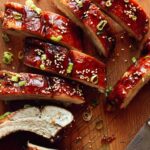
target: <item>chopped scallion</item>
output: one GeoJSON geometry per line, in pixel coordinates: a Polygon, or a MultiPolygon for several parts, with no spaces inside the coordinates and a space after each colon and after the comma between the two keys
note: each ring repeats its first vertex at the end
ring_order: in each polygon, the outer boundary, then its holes
{"type": "Polygon", "coordinates": [[[5,51],[3,55],[3,63],[7,64],[11,64],[11,63],[13,60],[13,54],[11,52],[5,51]]]}
{"type": "Polygon", "coordinates": [[[55,37],[57,36],[51,36],[51,38],[50,39],[55,42],[60,42],[61,41],[63,37],[60,35],[59,36],[55,37]]]}
{"type": "Polygon", "coordinates": [[[74,64],[73,63],[69,63],[68,66],[67,70],[67,74],[70,74],[72,72],[74,64]]]}

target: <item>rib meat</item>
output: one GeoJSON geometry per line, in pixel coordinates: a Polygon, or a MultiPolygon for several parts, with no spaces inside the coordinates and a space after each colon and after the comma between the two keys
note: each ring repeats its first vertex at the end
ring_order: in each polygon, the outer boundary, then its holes
{"type": "Polygon", "coordinates": [[[139,91],[150,79],[150,55],[146,55],[146,56],[141,58],[134,64],[133,64],[118,82],[112,91],[109,95],[106,102],[108,107],[107,106],[108,110],[110,107],[118,107],[121,109],[125,108],[130,102],[133,98],[139,91]]]}
{"type": "Polygon", "coordinates": [[[65,102],[69,102],[73,103],[78,104],[84,103],[84,96],[82,86],[77,83],[57,77],[47,77],[42,75],[26,73],[16,73],[5,71],[0,71],[0,84],[1,82],[0,90],[0,94],[1,100],[25,100],[31,99],[29,100],[36,99],[51,100],[55,100],[65,102]]]}
{"type": "Polygon", "coordinates": [[[84,32],[88,35],[95,45],[99,51],[101,53],[105,56],[108,56],[109,51],[110,51],[114,48],[115,44],[115,37],[113,33],[112,32],[110,25],[107,20],[98,7],[89,0],[82,0],[84,1],[78,0],[53,0],[54,4],[64,13],[75,23],[82,28],[84,32]]]}
{"type": "Polygon", "coordinates": [[[21,109],[8,115],[4,116],[5,117],[0,120],[0,138],[2,138],[10,134],[20,131],[27,131],[33,133],[34,133],[47,139],[50,139],[55,137],[58,133],[61,130],[65,127],[69,125],[73,120],[73,115],[68,111],[62,108],[57,107],[53,106],[45,106],[44,108],[40,109],[36,107],[32,107],[21,109]]]}
{"type": "Polygon", "coordinates": [[[61,46],[55,45],[38,39],[32,38],[27,38],[25,42],[25,55],[24,64],[30,67],[36,68],[39,69],[66,77],[83,83],[90,86],[95,87],[99,89],[99,91],[104,92],[105,86],[105,77],[106,79],[105,72],[105,64],[104,64],[93,57],[90,56],[78,51],[72,50],[69,51],[65,48],[61,46]]]}
{"type": "Polygon", "coordinates": [[[17,3],[11,2],[7,2],[5,5],[5,11],[2,23],[2,29],[10,33],[15,33],[16,36],[18,31],[19,35],[22,33],[27,35],[36,36],[46,39],[53,41],[51,42],[56,42],[65,46],[69,48],[72,48],[80,50],[81,48],[81,42],[78,30],[75,26],[69,19],[62,16],[61,15],[46,11],[42,11],[39,15],[33,10],[26,6],[17,3]]]}
{"type": "Polygon", "coordinates": [[[95,1],[97,5],[106,13],[110,16],[127,31],[130,35],[134,37],[138,40],[142,40],[144,36],[148,31],[149,25],[149,21],[148,17],[144,11],[135,0],[93,0],[94,3],[95,1]]]}

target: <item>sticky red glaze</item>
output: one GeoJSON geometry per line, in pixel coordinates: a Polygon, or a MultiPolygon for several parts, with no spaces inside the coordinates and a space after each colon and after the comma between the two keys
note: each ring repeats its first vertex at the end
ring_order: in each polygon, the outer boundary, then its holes
{"type": "Polygon", "coordinates": [[[36,36],[40,36],[41,38],[45,38],[49,40],[53,36],[62,36],[62,40],[58,42],[61,44],[70,47],[68,48],[73,47],[80,50],[81,48],[82,50],[80,35],[79,37],[79,32],[75,26],[70,21],[70,20],[60,15],[54,13],[43,11],[42,12],[40,15],[35,12],[35,11],[28,8],[28,7],[15,3],[11,2],[5,4],[5,14],[3,24],[3,28],[8,30],[9,29],[13,29],[19,31],[19,30],[32,34],[36,36]],[[18,13],[22,15],[22,19],[20,20],[16,20],[13,15],[16,12],[20,12],[18,13]],[[10,25],[11,22],[11,27],[10,25]]]}
{"type": "MultiPolygon", "coordinates": [[[[97,28],[97,25],[103,20],[107,20],[105,16],[102,13],[98,7],[89,0],[86,0],[82,1],[83,5],[82,7],[78,7],[80,6],[73,0],[74,1],[68,0],[70,1],[65,0],[65,2],[67,5],[67,6],[79,21],[83,23],[84,26],[85,24],[85,29],[88,30],[87,26],[88,27],[89,27],[96,36],[97,39],[98,37],[98,41],[102,44],[103,48],[104,46],[105,54],[103,54],[107,56],[109,52],[110,51],[114,48],[115,44],[115,36],[113,34],[110,26],[108,22],[106,26],[105,26],[100,34],[98,34],[99,32],[97,28]]],[[[90,38],[93,38],[92,35],[90,38]]],[[[95,39],[91,39],[93,40],[95,39]]],[[[66,13],[67,15],[67,12],[66,13]]]]}
{"type": "Polygon", "coordinates": [[[122,103],[126,102],[125,101],[125,98],[128,96],[129,92],[132,92],[132,90],[139,82],[140,81],[146,76],[149,76],[150,70],[150,55],[148,55],[138,60],[136,64],[132,65],[124,75],[118,82],[111,93],[110,94],[107,99],[107,103],[110,104],[117,106],[115,107],[120,107],[122,103]]]}
{"type": "Polygon", "coordinates": [[[44,71],[46,71],[61,75],[61,76],[73,79],[98,88],[100,91],[104,91],[105,87],[105,65],[101,62],[94,58],[83,53],[73,50],[68,51],[67,49],[61,46],[56,45],[33,38],[28,38],[27,40],[26,38],[25,51],[25,56],[24,63],[29,66],[32,67],[40,69],[40,65],[44,63],[45,69],[44,71]],[[73,63],[73,69],[71,73],[67,74],[67,69],[69,65],[69,63],[73,63]],[[91,81],[92,76],[93,76],[96,75],[98,79],[98,81],[96,84],[91,81]],[[43,61],[41,60],[41,56],[42,54],[46,54],[47,59],[43,61]]]}
{"type": "Polygon", "coordinates": [[[92,0],[97,3],[100,7],[101,8],[113,18],[121,25],[120,21],[121,22],[131,30],[134,34],[135,35],[133,35],[136,39],[141,40],[148,31],[149,25],[148,17],[144,11],[135,1],[136,0],[129,0],[130,1],[128,2],[124,2],[128,0],[92,0]],[[130,12],[135,16],[137,17],[137,20],[135,21],[131,18],[130,18],[129,14],[130,12]],[[109,7],[106,6],[106,2],[108,1],[112,1],[111,2],[112,5],[109,7]],[[126,12],[127,11],[129,12],[126,12]]]}
{"type": "Polygon", "coordinates": [[[37,97],[41,97],[41,99],[45,99],[46,97],[50,99],[55,99],[56,96],[60,96],[59,98],[61,99],[61,95],[63,95],[63,99],[68,98],[70,99],[70,102],[74,103],[78,103],[73,99],[78,99],[82,104],[84,101],[84,97],[82,87],[78,84],[74,82],[68,81],[58,77],[48,77],[40,75],[27,73],[19,73],[19,80],[18,82],[14,82],[10,80],[13,75],[14,75],[15,77],[16,73],[5,71],[0,71],[0,84],[1,82],[0,91],[0,96],[4,97],[4,98],[8,96],[12,96],[11,99],[15,98],[15,96],[22,96],[22,99],[25,99],[24,95],[25,96],[30,96],[30,95],[36,98],[37,97]],[[18,83],[20,81],[26,81],[26,83],[25,85],[20,87],[18,83]]]}

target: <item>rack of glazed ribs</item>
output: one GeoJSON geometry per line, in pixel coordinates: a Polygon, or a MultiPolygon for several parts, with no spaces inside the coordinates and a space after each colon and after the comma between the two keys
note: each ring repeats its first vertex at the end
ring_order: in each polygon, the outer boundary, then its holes
{"type": "MultiPolygon", "coordinates": [[[[32,0],[27,0],[25,5],[12,2],[5,2],[5,11],[0,11],[0,21],[2,30],[6,36],[23,36],[23,48],[21,42],[22,61],[24,66],[29,68],[31,73],[23,72],[19,73],[20,69],[16,69],[18,73],[5,69],[0,71],[0,99],[6,101],[22,101],[29,102],[38,100],[38,105],[42,105],[41,101],[56,105],[64,106],[73,111],[79,109],[81,113],[86,109],[82,114],[76,114],[82,124],[81,118],[85,121],[91,121],[93,130],[93,122],[97,132],[101,125],[94,121],[98,119],[94,115],[88,116],[96,107],[92,105],[91,97],[97,102],[96,95],[101,93],[106,94],[104,103],[108,112],[117,108],[125,109],[139,91],[150,79],[150,38],[146,43],[142,54],[127,70],[120,79],[109,92],[108,89],[106,74],[107,71],[106,58],[115,50],[114,54],[120,48],[121,43],[119,43],[120,34],[127,36],[129,40],[133,40],[135,42],[144,42],[147,33],[149,28],[149,23],[147,15],[135,0],[49,0],[59,13],[59,9],[65,16],[49,11],[42,10],[35,5],[32,0]],[[93,54],[91,57],[85,47],[84,51],[86,37],[89,42],[91,47],[95,50],[95,54],[102,54],[101,59],[93,54]],[[121,27],[118,32],[114,27],[119,27],[119,24],[121,27]],[[61,102],[66,105],[59,104],[61,102]],[[115,25],[110,24],[115,22],[115,25]],[[74,104],[78,104],[76,107],[74,104]]],[[[14,132],[23,131],[34,133],[48,139],[55,138],[58,133],[74,121],[72,113],[64,109],[55,106],[35,107],[30,106],[11,113],[3,114],[0,118],[0,139],[14,132]]],[[[14,59],[16,53],[12,54],[14,49],[9,49],[3,55],[3,63],[12,65],[6,62],[10,59],[9,53],[14,59]]],[[[28,144],[28,149],[48,149],[37,145],[28,144]]],[[[125,47],[135,46],[130,41],[130,45],[125,47]]],[[[116,71],[111,68],[111,71],[116,71]]],[[[118,53],[114,55],[121,55],[118,53]]],[[[37,102],[31,102],[35,104],[37,102]]]]}

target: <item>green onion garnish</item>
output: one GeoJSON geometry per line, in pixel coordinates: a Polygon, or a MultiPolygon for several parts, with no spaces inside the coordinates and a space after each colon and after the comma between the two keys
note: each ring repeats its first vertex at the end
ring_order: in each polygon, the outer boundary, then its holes
{"type": "Polygon", "coordinates": [[[101,20],[97,26],[98,31],[102,31],[103,29],[106,25],[108,23],[107,20],[101,20]]]}
{"type": "Polygon", "coordinates": [[[51,36],[51,38],[50,39],[55,42],[60,42],[61,41],[63,37],[60,35],[56,37],[55,36],[51,36]]]}
{"type": "Polygon", "coordinates": [[[68,66],[67,70],[67,74],[70,74],[72,72],[74,64],[73,63],[69,63],[68,66]]]}
{"type": "Polygon", "coordinates": [[[41,70],[45,70],[45,65],[43,64],[41,64],[40,67],[41,70]]]}
{"type": "Polygon", "coordinates": [[[132,57],[132,62],[134,63],[138,62],[137,61],[136,57],[132,57]]]}
{"type": "Polygon", "coordinates": [[[15,19],[16,20],[21,20],[22,18],[22,14],[18,13],[14,13],[13,16],[15,19]]]}
{"type": "Polygon", "coordinates": [[[95,84],[97,84],[99,80],[98,79],[98,75],[93,75],[90,79],[91,82],[95,84]]]}
{"type": "Polygon", "coordinates": [[[5,51],[3,55],[3,63],[7,64],[11,64],[11,63],[13,60],[13,54],[11,52],[5,51]]]}
{"type": "Polygon", "coordinates": [[[10,38],[9,38],[8,34],[4,33],[2,33],[2,37],[5,43],[6,41],[6,43],[10,42],[10,38]]]}
{"type": "Polygon", "coordinates": [[[10,80],[14,82],[18,82],[19,81],[19,77],[17,76],[12,76],[10,80]]]}
{"type": "Polygon", "coordinates": [[[47,59],[46,54],[42,54],[41,56],[41,60],[43,60],[43,61],[47,59]]]}
{"type": "Polygon", "coordinates": [[[8,112],[4,113],[4,114],[0,116],[0,120],[4,119],[5,118],[9,115],[11,114],[11,112],[8,112]]]}
{"type": "Polygon", "coordinates": [[[26,85],[27,82],[25,81],[19,81],[18,85],[21,87],[26,85]]]}
{"type": "Polygon", "coordinates": [[[32,0],[26,0],[26,4],[25,2],[26,6],[27,6],[32,9],[38,14],[41,14],[41,9],[36,6],[33,2],[32,0]]]}

